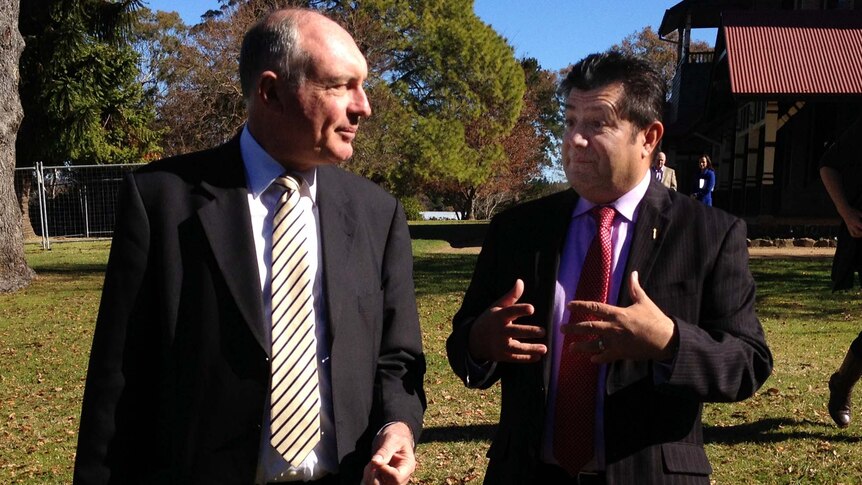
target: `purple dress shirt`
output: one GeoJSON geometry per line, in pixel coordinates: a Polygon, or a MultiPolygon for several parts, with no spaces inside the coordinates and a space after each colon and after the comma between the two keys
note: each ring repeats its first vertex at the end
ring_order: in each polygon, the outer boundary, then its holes
{"type": "MultiPolygon", "coordinates": [[[[550,376],[541,453],[542,460],[547,463],[557,464],[553,454],[553,434],[555,418],[555,403],[557,392],[557,379],[564,337],[560,329],[561,325],[570,319],[566,304],[573,299],[587,251],[597,231],[596,224],[588,212],[596,205],[582,197],[574,208],[558,271],[550,343],[550,376]]],[[[613,206],[617,212],[611,229],[612,249],[611,279],[607,302],[613,304],[617,302],[632,239],[634,223],[637,219],[637,208],[648,188],[652,171],[648,170],[640,182],[631,190],[609,205],[613,206]]],[[[603,408],[605,389],[606,365],[600,368],[596,397],[596,417],[594,440],[596,454],[593,466],[596,470],[604,469],[604,457],[603,408]]]]}

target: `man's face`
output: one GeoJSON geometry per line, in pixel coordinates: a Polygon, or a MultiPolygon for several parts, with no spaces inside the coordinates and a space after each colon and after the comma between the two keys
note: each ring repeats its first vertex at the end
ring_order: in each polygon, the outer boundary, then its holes
{"type": "Polygon", "coordinates": [[[659,153],[656,159],[656,166],[658,169],[662,169],[665,165],[666,161],[666,157],[664,153],[659,153]]]}
{"type": "Polygon", "coordinates": [[[563,141],[563,161],[565,173],[570,184],[580,195],[597,204],[608,203],[622,196],[640,182],[649,168],[649,150],[645,150],[645,131],[636,129],[632,122],[619,118],[617,106],[623,92],[622,83],[616,83],[587,91],[573,89],[566,100],[565,115],[565,131],[563,141]]]}
{"type": "Polygon", "coordinates": [[[316,18],[301,27],[301,46],[308,53],[309,63],[305,81],[297,88],[282,86],[280,90],[287,100],[282,132],[286,141],[279,157],[295,169],[304,170],[317,165],[338,163],[349,159],[353,153],[352,143],[356,135],[360,117],[371,116],[371,108],[363,88],[367,73],[366,61],[348,33],[329,20],[316,18]]]}

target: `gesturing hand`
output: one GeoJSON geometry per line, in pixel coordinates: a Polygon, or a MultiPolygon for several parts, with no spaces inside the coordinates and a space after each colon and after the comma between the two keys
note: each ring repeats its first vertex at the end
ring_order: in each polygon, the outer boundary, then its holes
{"type": "Polygon", "coordinates": [[[363,480],[364,485],[405,485],[416,468],[413,438],[411,430],[405,423],[395,422],[385,427],[376,438],[373,447],[373,456],[364,469],[363,480]]]}
{"type": "Polygon", "coordinates": [[[517,362],[524,363],[538,361],[547,351],[547,347],[543,344],[523,342],[525,340],[543,338],[546,332],[541,326],[525,325],[513,323],[519,318],[533,314],[534,310],[533,305],[517,303],[524,291],[524,282],[518,279],[512,289],[504,295],[476,319],[470,331],[469,340],[469,353],[476,362],[517,362]]]}
{"type": "Polygon", "coordinates": [[[673,357],[672,345],[676,335],[674,322],[658,308],[646,294],[639,284],[637,272],[632,272],[630,282],[632,305],[624,308],[593,301],[572,301],[567,305],[571,313],[578,311],[596,315],[599,320],[564,324],[562,328],[562,332],[585,335],[595,335],[597,339],[573,343],[569,351],[592,353],[591,361],[595,363],[609,363],[621,359],[644,360],[665,360],[673,357]]]}

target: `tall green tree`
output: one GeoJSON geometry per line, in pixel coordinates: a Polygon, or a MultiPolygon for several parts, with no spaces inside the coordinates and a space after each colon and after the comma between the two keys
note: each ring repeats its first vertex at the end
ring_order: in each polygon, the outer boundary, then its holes
{"type": "Polygon", "coordinates": [[[18,166],[30,166],[37,160],[47,164],[78,163],[112,163],[140,161],[156,154],[158,150],[158,133],[151,128],[155,109],[144,101],[143,90],[138,78],[138,55],[128,43],[141,0],[30,0],[21,4],[19,27],[26,44],[20,63],[20,90],[24,116],[17,140],[18,166]]]}
{"type": "MultiPolygon", "coordinates": [[[[386,135],[393,145],[368,142],[375,149],[357,150],[357,165],[376,158],[381,149],[402,159],[388,181],[389,189],[400,195],[412,194],[418,189],[442,197],[467,219],[472,219],[477,189],[491,178],[508,161],[502,142],[514,127],[522,108],[525,89],[524,74],[511,48],[503,38],[474,14],[472,0],[443,0],[432,2],[417,0],[374,0],[361,3],[353,17],[382,19],[377,29],[356,29],[361,46],[367,46],[375,78],[370,81],[383,106],[392,107],[384,116],[372,116],[368,124],[381,123],[385,128],[375,130],[386,135]],[[369,31],[376,35],[364,38],[363,34],[369,31]]],[[[358,143],[363,148],[367,148],[363,137],[358,143]]],[[[373,126],[365,135],[374,134],[373,126]]]]}
{"type": "Polygon", "coordinates": [[[514,128],[501,140],[507,160],[486,182],[477,188],[475,199],[475,217],[486,219],[491,217],[500,209],[529,198],[533,195],[535,185],[543,180],[545,170],[550,169],[559,158],[559,148],[563,127],[563,116],[560,98],[557,94],[558,76],[553,72],[543,69],[535,58],[526,58],[521,61],[527,88],[524,94],[523,107],[514,128]]]}

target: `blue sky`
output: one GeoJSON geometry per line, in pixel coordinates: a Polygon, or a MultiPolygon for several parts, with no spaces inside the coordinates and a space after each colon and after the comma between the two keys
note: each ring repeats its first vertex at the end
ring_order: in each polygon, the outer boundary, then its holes
{"type": "MultiPolygon", "coordinates": [[[[536,57],[543,68],[555,70],[561,69],[591,53],[605,50],[628,35],[650,25],[657,29],[665,10],[676,4],[678,0],[474,0],[476,14],[509,41],[515,50],[518,57],[536,57]]],[[[144,0],[148,7],[154,10],[177,11],[188,25],[197,23],[204,12],[219,6],[218,0],[144,0]]],[[[694,30],[693,38],[715,44],[715,30],[694,30]]]]}

